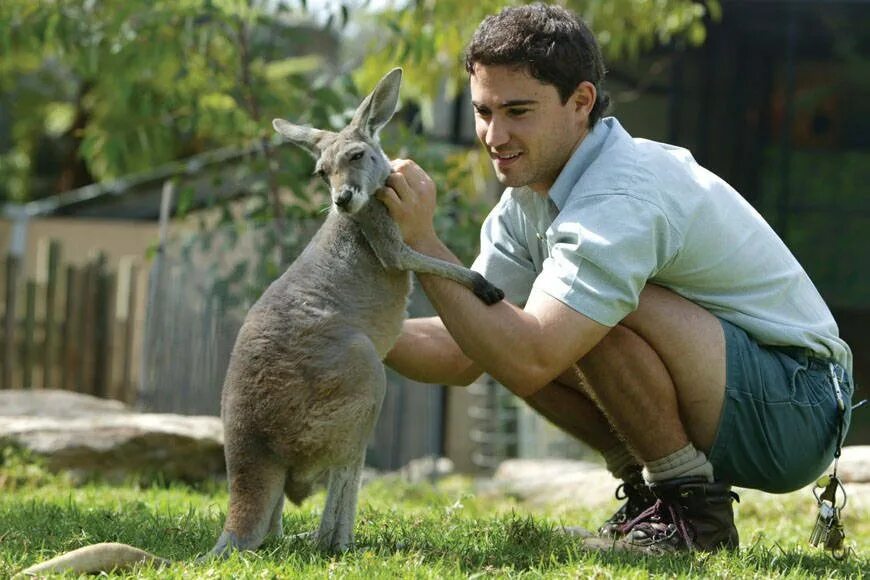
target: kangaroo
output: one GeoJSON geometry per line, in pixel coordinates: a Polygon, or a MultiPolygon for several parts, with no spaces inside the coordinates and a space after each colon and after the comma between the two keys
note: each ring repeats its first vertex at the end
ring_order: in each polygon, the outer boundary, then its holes
{"type": "MultiPolygon", "coordinates": [[[[403,243],[400,230],[375,195],[391,172],[389,161],[378,143],[378,131],[394,116],[403,72],[397,67],[384,76],[359,106],[348,126],[336,134],[275,119],[272,125],[282,136],[317,157],[316,172],[330,185],[332,207],[323,225],[287,271],[270,285],[248,313],[236,339],[222,391],[222,415],[230,499],[225,526],[213,549],[202,558],[222,556],[233,550],[255,550],[270,535],[281,537],[284,497],[299,505],[323,475],[328,474],[327,499],[314,540],[324,550],[341,551],[353,546],[353,526],[366,446],[379,414],[386,387],[383,360],[401,332],[411,285],[411,271],[449,278],[471,289],[487,305],[503,299],[503,292],[471,270],[415,252],[403,243]]],[[[166,560],[125,544],[107,543],[84,547],[22,571],[22,576],[69,570],[81,573],[113,570],[144,562],[166,564],[166,560]]]]}

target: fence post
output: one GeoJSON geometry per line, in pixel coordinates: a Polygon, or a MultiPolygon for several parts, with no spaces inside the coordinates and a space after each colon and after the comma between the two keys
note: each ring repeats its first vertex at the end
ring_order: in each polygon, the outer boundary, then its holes
{"type": "Polygon", "coordinates": [[[66,270],[66,292],[65,315],[62,339],[61,385],[63,390],[70,390],[77,376],[78,353],[81,352],[76,347],[76,341],[78,314],[76,309],[77,297],[80,293],[78,281],[79,277],[75,266],[69,265],[66,270]]]}
{"type": "Polygon", "coordinates": [[[6,308],[4,318],[4,338],[2,384],[2,388],[8,389],[13,388],[15,352],[16,348],[15,338],[17,283],[23,260],[25,254],[29,216],[23,206],[12,205],[4,208],[4,214],[13,220],[13,224],[8,255],[6,262],[6,308]]]}
{"type": "Polygon", "coordinates": [[[36,282],[29,279],[26,283],[25,310],[24,341],[22,350],[23,368],[23,374],[22,387],[30,390],[33,386],[33,369],[35,358],[35,342],[34,338],[35,330],[36,290],[36,282]]]}
{"type": "Polygon", "coordinates": [[[121,349],[121,375],[116,393],[118,399],[128,403],[135,401],[135,397],[133,392],[134,386],[131,375],[134,336],[136,319],[138,276],[139,269],[135,260],[129,256],[121,257],[118,273],[116,317],[119,332],[123,341],[121,349]]]}
{"type": "Polygon", "coordinates": [[[5,299],[4,326],[3,368],[2,377],[2,389],[13,389],[13,373],[15,357],[15,332],[17,301],[17,282],[20,265],[20,257],[11,253],[6,256],[5,268],[6,272],[5,299]]]}
{"type": "Polygon", "coordinates": [[[60,244],[58,240],[52,239],[48,245],[48,259],[46,277],[44,340],[43,362],[44,366],[43,377],[43,389],[56,388],[55,379],[55,351],[57,342],[56,313],[57,285],[60,256],[60,244]]]}
{"type": "Polygon", "coordinates": [[[93,359],[94,363],[93,382],[93,392],[97,397],[108,397],[111,372],[112,348],[112,335],[110,323],[114,318],[114,301],[110,299],[114,285],[114,279],[107,269],[107,258],[105,253],[100,252],[96,259],[94,267],[94,316],[93,359]]]}
{"type": "Polygon", "coordinates": [[[96,299],[96,263],[92,260],[84,266],[81,275],[81,304],[78,310],[79,328],[79,363],[76,391],[87,394],[94,395],[94,339],[95,333],[94,324],[95,320],[94,311],[96,299]]]}

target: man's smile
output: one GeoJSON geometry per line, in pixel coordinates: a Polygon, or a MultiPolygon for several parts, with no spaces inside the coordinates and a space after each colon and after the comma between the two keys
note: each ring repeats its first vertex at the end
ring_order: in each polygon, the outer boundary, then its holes
{"type": "Polygon", "coordinates": [[[506,167],[512,164],[524,153],[520,151],[518,152],[491,152],[490,155],[500,169],[501,168],[506,167]]]}

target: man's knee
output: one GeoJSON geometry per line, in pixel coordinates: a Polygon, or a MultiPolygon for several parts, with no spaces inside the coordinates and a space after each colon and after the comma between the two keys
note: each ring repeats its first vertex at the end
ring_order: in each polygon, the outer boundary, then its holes
{"type": "Polygon", "coordinates": [[[603,367],[611,367],[638,352],[644,347],[649,348],[638,334],[626,326],[619,324],[611,329],[598,344],[587,353],[577,364],[582,376],[585,372],[595,373],[603,367]]]}

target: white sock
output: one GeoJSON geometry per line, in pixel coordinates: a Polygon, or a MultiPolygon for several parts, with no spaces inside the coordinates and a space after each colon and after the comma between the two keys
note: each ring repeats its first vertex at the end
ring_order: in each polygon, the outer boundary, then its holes
{"type": "Polygon", "coordinates": [[[618,479],[625,480],[631,472],[641,469],[641,464],[630,452],[624,444],[621,443],[616,446],[602,453],[604,458],[607,470],[618,479]]]}
{"type": "Polygon", "coordinates": [[[690,443],[683,448],[662,458],[647,463],[644,469],[644,478],[649,483],[657,482],[687,476],[705,476],[711,484],[714,480],[713,467],[704,453],[697,449],[690,443]]]}

